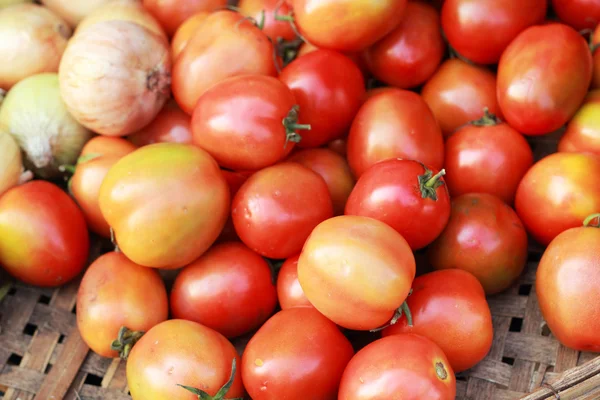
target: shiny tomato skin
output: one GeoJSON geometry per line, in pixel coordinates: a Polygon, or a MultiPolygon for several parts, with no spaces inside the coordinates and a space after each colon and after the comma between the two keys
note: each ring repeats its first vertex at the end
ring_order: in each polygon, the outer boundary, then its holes
{"type": "Polygon", "coordinates": [[[417,161],[393,159],[380,162],[367,169],[358,181],[348,200],[345,211],[345,215],[358,215],[370,217],[384,222],[401,234],[413,250],[424,248],[437,238],[446,225],[450,216],[450,199],[447,188],[442,177],[437,181],[442,183],[439,187],[431,189],[431,193],[424,196],[421,190],[420,178],[428,171],[434,175],[440,171],[430,169],[417,161]]]}
{"type": "Polygon", "coordinates": [[[451,196],[454,197],[469,193],[488,193],[498,197],[508,204],[513,204],[516,191],[521,180],[533,163],[533,153],[528,143],[521,134],[505,123],[500,123],[493,125],[480,126],[468,125],[459,129],[446,140],[445,147],[445,164],[446,174],[444,178],[451,196]]]}
{"type": "Polygon", "coordinates": [[[443,165],[444,149],[443,137],[439,126],[431,110],[419,95],[410,91],[398,89],[391,89],[382,92],[370,98],[362,105],[355,118],[349,133],[347,145],[347,158],[354,175],[358,178],[371,166],[380,161],[395,158],[413,159],[421,162],[436,169],[441,169],[443,165]]]}
{"type": "Polygon", "coordinates": [[[170,305],[173,318],[192,320],[213,329],[229,338],[240,336],[260,326],[273,312],[277,303],[276,289],[272,282],[271,270],[264,259],[241,243],[231,242],[216,245],[198,259],[182,269],[176,278],[170,296],[170,305]]]}
{"type": "MultiPolygon", "coordinates": [[[[368,78],[369,74],[368,68],[362,56],[362,52],[353,52],[349,53],[343,53],[355,63],[362,73],[364,78],[368,78]]],[[[300,46],[297,51],[296,58],[300,57],[320,49],[313,44],[308,42],[303,42],[300,46]]]]}
{"type": "Polygon", "coordinates": [[[232,218],[238,236],[249,248],[266,257],[277,259],[283,259],[299,253],[306,239],[314,228],[321,222],[333,216],[333,207],[327,184],[319,175],[300,164],[291,162],[284,162],[264,169],[253,174],[241,187],[232,202],[232,218]]]}
{"type": "Polygon", "coordinates": [[[229,188],[215,161],[205,151],[190,145],[170,143],[158,143],[142,147],[119,160],[109,171],[100,188],[99,204],[103,215],[114,231],[115,237],[121,251],[135,263],[149,267],[171,269],[179,268],[194,261],[208,249],[219,235],[228,217],[230,198],[229,188]]]}
{"type": "Polygon", "coordinates": [[[370,72],[379,80],[393,86],[405,89],[419,86],[429,79],[436,70],[441,62],[445,52],[445,44],[441,32],[439,14],[433,7],[425,3],[409,1],[399,25],[384,38],[365,50],[363,54],[370,72]]]}
{"type": "Polygon", "coordinates": [[[243,397],[244,391],[241,377],[240,358],[232,344],[222,335],[212,329],[191,321],[173,319],[158,324],[148,331],[135,345],[130,354],[126,365],[127,381],[133,400],[195,400],[199,397],[177,385],[186,385],[206,391],[210,395],[214,395],[228,380],[231,373],[233,359],[236,359],[237,368],[234,381],[225,398],[229,399],[243,397]]]}
{"type": "Polygon", "coordinates": [[[196,13],[204,11],[211,12],[217,9],[225,7],[228,2],[226,0],[143,0],[143,5],[157,20],[165,30],[168,35],[172,36],[180,25],[187,19],[196,13]]]}
{"type": "Polygon", "coordinates": [[[355,355],[349,363],[344,372],[340,386],[338,400],[370,400],[391,399],[414,400],[454,400],[456,393],[456,380],[447,358],[439,347],[432,341],[422,336],[408,333],[404,333],[380,339],[366,346],[355,355]]]}
{"type": "Polygon", "coordinates": [[[600,22],[600,2],[593,0],[552,0],[552,6],[559,19],[579,31],[586,29],[594,29],[600,22]]]}
{"type": "Polygon", "coordinates": [[[342,327],[355,330],[368,330],[377,328],[387,323],[406,298],[415,275],[415,260],[409,245],[401,235],[385,223],[368,217],[358,216],[337,216],[321,223],[313,231],[303,247],[298,263],[298,279],[307,299],[325,316],[342,327]]]}
{"type": "Polygon", "coordinates": [[[261,327],[248,343],[243,355],[241,368],[243,381],[248,393],[253,400],[276,400],[280,399],[295,400],[329,400],[335,399],[341,377],[345,367],[355,353],[351,344],[334,323],[312,308],[301,307],[283,310],[273,316],[261,327]]]}
{"type": "Polygon", "coordinates": [[[46,181],[36,180],[15,187],[4,193],[0,199],[0,267],[16,278],[28,284],[43,287],[56,287],[64,284],[76,277],[83,269],[86,264],[89,251],[89,238],[84,216],[73,200],[57,186],[46,181]]]}
{"type": "Polygon", "coordinates": [[[151,123],[139,131],[128,136],[128,140],[138,146],[142,146],[155,143],[165,143],[163,142],[192,144],[191,120],[190,116],[182,111],[173,100],[168,102],[151,123]]]}
{"type": "Polygon", "coordinates": [[[210,12],[199,12],[194,14],[185,20],[177,29],[171,41],[171,57],[174,62],[181,52],[186,46],[196,30],[210,14],[210,12]]]}
{"type": "Polygon", "coordinates": [[[502,53],[514,38],[522,31],[530,26],[544,22],[546,16],[547,0],[446,0],[443,5],[441,15],[442,27],[451,46],[462,56],[478,64],[496,64],[500,59],[502,53]]]}
{"type": "Polygon", "coordinates": [[[511,286],[520,275],[526,265],[528,240],[526,231],[514,210],[494,195],[473,193],[453,198],[450,220],[442,233],[427,250],[429,261],[435,270],[453,269],[461,269],[471,273],[480,281],[487,295],[499,293],[511,286]]]}
{"type": "Polygon", "coordinates": [[[300,108],[300,123],[312,125],[310,130],[300,132],[302,139],[299,144],[300,147],[318,147],[342,136],[346,133],[361,103],[361,99],[365,92],[364,79],[358,67],[347,57],[335,51],[319,49],[296,59],[282,70],[279,79],[291,89],[300,108]]]}
{"type": "Polygon", "coordinates": [[[280,38],[287,41],[295,40],[296,35],[290,23],[286,21],[279,21],[275,19],[277,15],[283,16],[291,14],[292,9],[288,1],[282,0],[240,0],[238,4],[239,12],[253,18],[258,22],[263,22],[263,32],[276,42],[280,38]]]}
{"type": "Polygon", "coordinates": [[[124,138],[104,136],[95,136],[86,143],[82,149],[80,154],[80,158],[88,157],[107,156],[116,157],[120,158],[134,151],[137,147],[136,145],[131,143],[124,138]]]}
{"type": "Polygon", "coordinates": [[[500,60],[498,68],[497,97],[502,113],[507,122],[518,131],[528,135],[543,135],[559,129],[572,117],[583,101],[589,87],[592,76],[592,58],[591,53],[584,39],[577,31],[566,25],[555,23],[530,27],[519,34],[506,49],[500,60]]]}
{"type": "Polygon", "coordinates": [[[111,342],[117,338],[120,327],[124,326],[133,331],[147,331],[157,324],[168,319],[168,302],[166,289],[162,279],[157,271],[137,265],[126,258],[121,252],[111,252],[103,255],[93,262],[86,271],[81,282],[77,297],[77,323],[80,334],[88,346],[96,353],[104,357],[114,358],[119,356],[116,351],[111,350],[111,342]]]}
{"type": "Polygon", "coordinates": [[[488,353],[492,345],[493,333],[492,316],[481,283],[469,272],[457,269],[450,269],[428,273],[418,277],[414,281],[411,294],[406,301],[412,313],[413,327],[409,326],[404,315],[397,323],[385,329],[382,333],[383,337],[403,333],[412,333],[424,336],[436,343],[442,349],[455,373],[461,372],[471,368],[481,361],[488,353]]]}
{"type": "Polygon", "coordinates": [[[600,156],[600,102],[594,101],[589,101],[584,103],[569,122],[565,131],[558,144],[558,152],[589,153],[600,156]]]}
{"type": "Polygon", "coordinates": [[[277,292],[279,303],[282,309],[285,309],[297,307],[314,307],[308,300],[301,287],[298,278],[297,266],[299,257],[299,254],[285,260],[279,271],[277,279],[277,292]]]}
{"type": "Polygon", "coordinates": [[[471,65],[458,59],[451,59],[442,63],[440,67],[424,86],[421,92],[422,98],[430,108],[437,120],[445,137],[449,136],[458,128],[471,121],[481,118],[484,114],[484,108],[488,108],[490,112],[500,117],[501,115],[496,96],[496,76],[489,70],[483,67],[471,65]]]}
{"type": "Polygon", "coordinates": [[[588,154],[570,153],[554,153],[538,161],[524,176],[517,190],[515,201],[515,208],[520,218],[528,231],[536,241],[545,246],[549,244],[556,236],[567,229],[579,226],[587,216],[600,210],[600,181],[594,178],[600,174],[600,157],[588,154]]]}
{"type": "Polygon", "coordinates": [[[564,345],[570,348],[581,351],[600,352],[600,338],[597,333],[600,328],[600,293],[597,289],[600,285],[600,259],[597,251],[590,250],[600,248],[600,229],[593,227],[575,227],[567,230],[558,235],[550,244],[545,251],[539,264],[536,275],[536,291],[541,312],[554,336],[564,345]]]}

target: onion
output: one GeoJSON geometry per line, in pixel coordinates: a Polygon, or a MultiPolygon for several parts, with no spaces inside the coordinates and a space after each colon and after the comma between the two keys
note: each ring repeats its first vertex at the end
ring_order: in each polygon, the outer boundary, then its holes
{"type": "Polygon", "coordinates": [[[134,22],[113,20],[94,24],[73,37],[64,53],[59,70],[59,77],[61,94],[71,114],[82,124],[95,132],[109,136],[123,136],[139,130],[151,122],[161,109],[169,96],[171,66],[168,41],[134,22]]]}
{"type": "Polygon", "coordinates": [[[83,146],[91,137],[91,133],[77,122],[68,112],[60,96],[58,77],[56,73],[43,73],[26,78],[15,85],[7,94],[0,109],[0,124],[15,140],[25,155],[24,164],[36,174],[44,178],[53,178],[60,175],[59,167],[66,164],[70,165],[75,163],[83,146]]]}
{"type": "Polygon", "coordinates": [[[41,0],[42,3],[56,14],[62,18],[72,27],[77,26],[79,22],[97,8],[109,2],[111,0],[41,0]]]}
{"type": "Polygon", "coordinates": [[[0,196],[9,189],[17,185],[22,171],[21,154],[19,147],[11,136],[5,132],[0,130],[0,196]]]}
{"type": "Polygon", "coordinates": [[[0,52],[2,59],[0,66],[0,88],[7,90],[22,79],[35,74],[45,72],[57,72],[62,54],[67,46],[67,42],[72,32],[65,21],[55,15],[45,7],[34,4],[20,4],[0,9],[0,52]]]}
{"type": "Polygon", "coordinates": [[[30,3],[34,0],[0,0],[0,8],[6,7],[17,4],[22,3],[30,2],[28,3],[30,3]]]}

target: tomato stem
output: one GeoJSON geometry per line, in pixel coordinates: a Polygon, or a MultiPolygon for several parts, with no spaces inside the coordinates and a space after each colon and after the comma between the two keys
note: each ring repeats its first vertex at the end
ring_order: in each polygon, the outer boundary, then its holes
{"type": "Polygon", "coordinates": [[[77,164],[81,164],[95,159],[100,157],[104,154],[98,153],[89,153],[79,157],[77,161],[77,164]]]}
{"type": "Polygon", "coordinates": [[[294,105],[291,109],[286,117],[282,121],[286,131],[286,139],[284,149],[288,142],[299,143],[302,139],[300,135],[295,130],[310,130],[311,126],[308,124],[298,124],[299,112],[299,105],[294,105]]]}
{"type": "Polygon", "coordinates": [[[119,352],[119,357],[126,360],[127,359],[132,348],[139,339],[143,336],[145,332],[141,331],[132,331],[126,327],[122,326],[119,331],[118,336],[111,344],[111,350],[119,352]]]}
{"type": "Polygon", "coordinates": [[[381,331],[391,326],[396,324],[401,318],[404,314],[407,319],[407,323],[409,327],[413,327],[413,321],[412,314],[408,305],[405,300],[400,307],[396,310],[395,310],[394,314],[389,323],[379,328],[373,329],[369,331],[374,333],[381,331]]]}
{"type": "Polygon", "coordinates": [[[600,228],[600,213],[596,213],[589,216],[584,220],[583,225],[586,227],[593,227],[600,228]]]}
{"type": "Polygon", "coordinates": [[[437,194],[437,190],[440,186],[444,184],[444,181],[440,179],[447,173],[444,168],[435,175],[433,175],[433,172],[427,168],[422,164],[425,171],[423,175],[418,176],[418,182],[421,195],[423,199],[429,198],[434,201],[438,200],[437,194]]]}
{"type": "Polygon", "coordinates": [[[59,169],[60,172],[67,172],[71,174],[74,174],[76,170],[76,167],[73,165],[60,165],[58,169],[59,169]]]}
{"type": "MultiPolygon", "coordinates": [[[[224,400],[227,393],[233,384],[235,378],[236,368],[236,358],[234,358],[232,362],[231,372],[229,379],[219,390],[214,396],[209,395],[208,393],[202,390],[192,387],[179,384],[177,385],[187,390],[197,396],[199,400],[224,400]]],[[[233,400],[243,400],[243,398],[234,398],[233,400]]]]}
{"type": "Polygon", "coordinates": [[[499,124],[503,122],[495,115],[496,114],[491,113],[487,107],[483,108],[484,114],[480,119],[472,121],[468,123],[470,125],[482,127],[480,126],[494,126],[499,124]]]}

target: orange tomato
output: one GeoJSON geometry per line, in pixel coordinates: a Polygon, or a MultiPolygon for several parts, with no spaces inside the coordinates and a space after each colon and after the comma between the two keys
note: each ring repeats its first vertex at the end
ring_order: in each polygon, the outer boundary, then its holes
{"type": "Polygon", "coordinates": [[[155,143],[165,143],[163,142],[192,144],[191,117],[180,109],[174,101],[169,101],[158,114],[154,120],[148,125],[139,131],[129,136],[128,139],[137,146],[142,146],[155,143]]]}
{"type": "Polygon", "coordinates": [[[143,5],[158,21],[163,27],[168,35],[172,36],[184,21],[193,15],[202,11],[211,12],[217,9],[225,7],[229,1],[225,0],[143,0],[143,5]]]}
{"type": "Polygon", "coordinates": [[[172,60],[174,61],[185,47],[197,29],[211,13],[208,12],[200,12],[191,16],[182,23],[177,30],[174,35],[171,42],[171,52],[172,60]]]}

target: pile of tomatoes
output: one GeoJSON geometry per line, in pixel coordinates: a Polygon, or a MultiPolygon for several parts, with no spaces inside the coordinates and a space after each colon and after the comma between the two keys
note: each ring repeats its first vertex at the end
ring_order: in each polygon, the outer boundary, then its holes
{"type": "Polygon", "coordinates": [[[128,386],[134,400],[233,399],[314,400],[455,399],[457,373],[473,368],[490,352],[494,332],[487,297],[508,290],[524,271],[531,241],[547,247],[537,270],[536,291],[540,309],[555,338],[575,350],[600,352],[600,228],[600,51],[595,50],[600,38],[600,2],[585,0],[381,0],[242,0],[233,8],[225,0],[144,1],[122,15],[115,0],[105,1],[102,18],[68,15],[56,0],[41,2],[78,31],[70,38],[62,64],[33,72],[58,73],[61,96],[75,121],[96,134],[84,144],[76,164],[59,166],[64,176],[57,180],[25,179],[0,195],[0,266],[15,278],[34,286],[57,287],[83,274],[77,298],[77,324],[83,340],[100,356],[126,358],[128,386]],[[118,44],[124,48],[171,48],[155,68],[143,69],[150,58],[139,59],[137,64],[114,52],[106,65],[101,48],[117,38],[144,37],[148,42],[118,44]],[[141,81],[139,96],[113,96],[114,104],[100,104],[120,82],[141,81]],[[530,142],[558,139],[558,151],[536,160],[530,142]],[[99,84],[98,96],[76,101],[92,74],[99,84]],[[88,264],[93,243],[108,243],[111,249],[88,264]]]}

